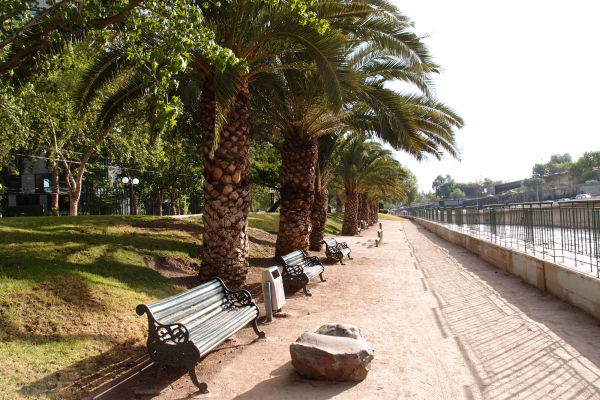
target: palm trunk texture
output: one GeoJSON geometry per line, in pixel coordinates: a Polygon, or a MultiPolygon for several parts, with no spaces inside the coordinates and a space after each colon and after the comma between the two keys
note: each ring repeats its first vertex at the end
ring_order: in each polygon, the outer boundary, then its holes
{"type": "Polygon", "coordinates": [[[250,190],[248,180],[249,158],[249,94],[247,83],[238,94],[227,119],[227,123],[220,136],[218,146],[212,158],[210,154],[214,138],[215,115],[214,86],[208,85],[203,91],[200,107],[203,141],[204,171],[205,184],[204,189],[205,202],[203,218],[204,224],[202,259],[199,275],[203,281],[217,276],[236,287],[245,281],[248,270],[248,242],[247,231],[250,190]]]}
{"type": "Polygon", "coordinates": [[[275,252],[276,256],[286,254],[299,249],[308,252],[311,230],[311,213],[315,192],[315,184],[316,165],[318,154],[317,139],[305,141],[285,139],[281,150],[282,162],[282,182],[279,232],[277,238],[275,252]]]}
{"type": "Polygon", "coordinates": [[[361,195],[360,193],[360,203],[359,220],[363,220],[370,224],[371,224],[371,220],[369,217],[369,202],[368,202],[366,193],[362,193],[361,195]]]}
{"type": "Polygon", "coordinates": [[[346,190],[346,196],[344,218],[342,228],[342,235],[354,235],[358,234],[358,214],[359,198],[358,193],[346,190]]]}
{"type": "Polygon", "coordinates": [[[316,189],[313,205],[311,212],[311,221],[312,229],[309,240],[309,249],[313,251],[321,251],[322,247],[322,243],[324,236],[324,230],[327,218],[328,192],[326,188],[316,189]]]}

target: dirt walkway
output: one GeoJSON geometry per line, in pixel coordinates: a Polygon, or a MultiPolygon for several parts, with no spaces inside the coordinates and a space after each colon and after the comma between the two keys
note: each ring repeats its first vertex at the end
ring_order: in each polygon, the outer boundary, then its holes
{"type": "MultiPolygon", "coordinates": [[[[289,298],[284,310],[291,316],[263,326],[269,340],[253,342],[253,333],[248,328],[198,366],[198,376],[208,382],[210,394],[194,396],[194,388],[187,375],[166,377],[165,390],[154,398],[165,399],[209,398],[220,399],[478,399],[502,400],[517,399],[600,399],[600,332],[598,322],[560,301],[501,272],[465,250],[446,242],[408,221],[384,221],[385,243],[380,249],[373,246],[376,228],[371,228],[359,237],[345,237],[355,258],[345,265],[326,265],[326,283],[310,282],[313,298],[298,294],[289,298]],[[349,323],[361,327],[376,351],[369,376],[359,384],[306,381],[295,373],[290,363],[288,346],[304,331],[313,331],[323,324],[331,322],[349,323]]],[[[115,398],[134,398],[133,392],[122,392],[115,398]]],[[[143,375],[138,387],[153,378],[143,375]]]]}

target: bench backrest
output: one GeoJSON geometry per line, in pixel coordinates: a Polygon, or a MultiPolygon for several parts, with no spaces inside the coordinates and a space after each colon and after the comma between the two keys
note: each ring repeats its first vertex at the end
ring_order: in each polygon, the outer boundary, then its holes
{"type": "Polygon", "coordinates": [[[293,252],[282,256],[281,257],[281,258],[284,264],[289,266],[294,265],[303,265],[305,261],[306,256],[302,250],[297,250],[293,252]]]}
{"type": "Polygon", "coordinates": [[[223,283],[220,279],[216,279],[196,287],[188,291],[169,297],[147,306],[156,321],[162,324],[167,324],[180,323],[185,325],[191,323],[196,325],[208,319],[227,308],[231,307],[231,303],[226,294],[225,287],[223,283]]]}
{"type": "Polygon", "coordinates": [[[338,244],[336,239],[334,238],[328,238],[330,239],[325,239],[324,241],[328,247],[334,247],[338,244]]]}

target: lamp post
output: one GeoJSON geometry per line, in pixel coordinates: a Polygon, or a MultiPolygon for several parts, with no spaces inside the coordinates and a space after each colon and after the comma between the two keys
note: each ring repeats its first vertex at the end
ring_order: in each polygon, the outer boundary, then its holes
{"type": "Polygon", "coordinates": [[[129,177],[124,176],[121,180],[125,185],[129,184],[130,190],[130,215],[137,215],[135,204],[134,185],[135,185],[139,184],[139,180],[138,178],[134,178],[130,180],[129,177]]]}

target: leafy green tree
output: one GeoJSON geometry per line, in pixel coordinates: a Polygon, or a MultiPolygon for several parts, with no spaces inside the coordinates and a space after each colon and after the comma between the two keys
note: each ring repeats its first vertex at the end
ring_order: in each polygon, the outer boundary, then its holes
{"type": "Polygon", "coordinates": [[[556,154],[552,155],[550,159],[547,163],[543,164],[535,164],[532,170],[532,177],[537,178],[545,178],[551,175],[564,173],[568,172],[572,163],[572,159],[569,153],[563,154],[556,154]]]}
{"type": "Polygon", "coordinates": [[[458,200],[464,198],[465,198],[465,194],[460,188],[456,188],[451,192],[449,197],[453,199],[454,200],[458,200]]]}
{"type": "Polygon", "coordinates": [[[435,192],[436,195],[440,198],[446,198],[450,197],[450,193],[455,189],[456,185],[455,180],[449,175],[444,176],[438,175],[435,179],[432,184],[432,188],[435,192]]]}
{"type": "Polygon", "coordinates": [[[600,151],[589,151],[591,152],[586,152],[574,163],[570,166],[569,171],[570,175],[575,178],[580,182],[584,182],[588,180],[600,180],[600,151]]]}

